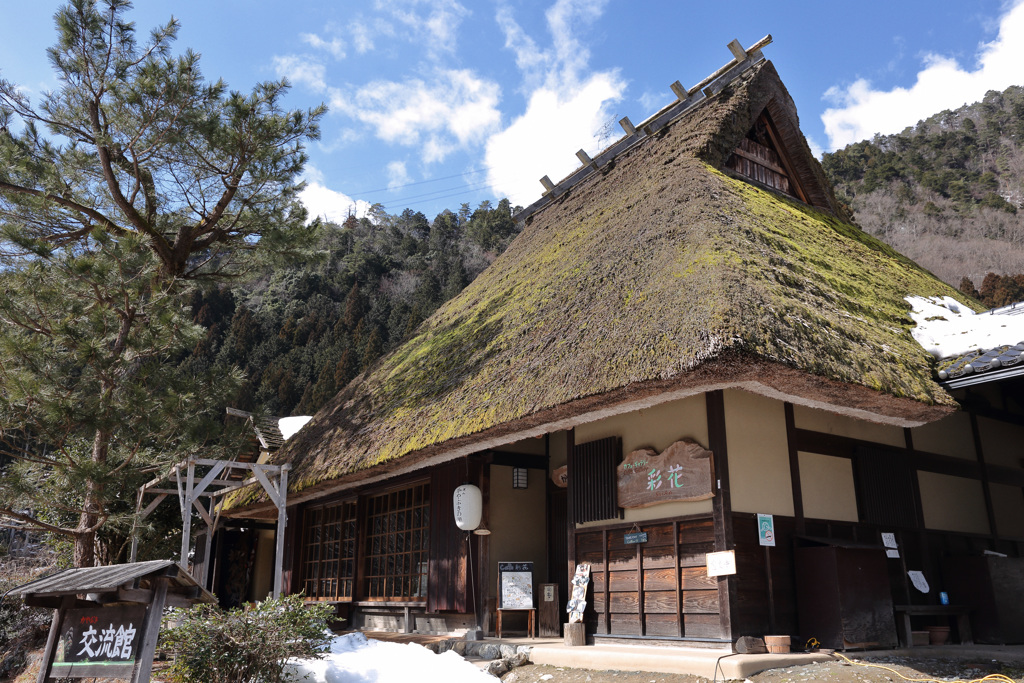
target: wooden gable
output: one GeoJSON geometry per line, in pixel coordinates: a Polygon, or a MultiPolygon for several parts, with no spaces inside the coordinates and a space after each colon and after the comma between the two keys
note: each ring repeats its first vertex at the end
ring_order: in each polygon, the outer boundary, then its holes
{"type": "Polygon", "coordinates": [[[726,161],[725,167],[741,177],[798,199],[806,203],[810,203],[783,145],[781,137],[766,107],[758,117],[745,138],[741,139],[739,144],[726,161]]]}

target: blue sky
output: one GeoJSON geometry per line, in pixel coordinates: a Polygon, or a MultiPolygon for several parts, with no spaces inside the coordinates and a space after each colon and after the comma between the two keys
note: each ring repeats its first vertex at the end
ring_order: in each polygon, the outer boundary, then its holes
{"type": "MultiPolygon", "coordinates": [[[[735,37],[746,47],[770,32],[775,41],[763,51],[775,65],[798,106],[802,129],[817,152],[883,133],[897,132],[932,113],[980,99],[986,91],[1024,83],[1024,0],[898,0],[846,3],[818,1],[720,2],[593,0],[363,0],[292,0],[286,3],[261,0],[143,0],[130,14],[142,36],[172,15],[182,22],[176,49],[200,52],[204,74],[245,92],[257,81],[287,77],[294,85],[287,104],[298,109],[325,102],[330,109],[322,124],[322,139],[310,145],[304,200],[313,213],[339,220],[378,201],[392,214],[409,207],[433,218],[441,209],[509,197],[514,205],[528,205],[541,195],[540,177],[563,178],[579,164],[573,153],[582,148],[593,154],[623,134],[615,122],[626,115],[636,123],[674,99],[668,85],[677,80],[689,88],[732,58],[725,45],[735,37]]],[[[0,0],[0,76],[19,84],[32,96],[56,85],[44,54],[54,39],[52,16],[59,3],[46,0],[0,0]]]]}

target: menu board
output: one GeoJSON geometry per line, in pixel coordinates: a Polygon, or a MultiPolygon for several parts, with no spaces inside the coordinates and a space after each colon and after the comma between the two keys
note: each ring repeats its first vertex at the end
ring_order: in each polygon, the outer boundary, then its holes
{"type": "Polygon", "coordinates": [[[498,562],[500,596],[499,609],[534,609],[533,583],[533,562],[498,562]]]}
{"type": "Polygon", "coordinates": [[[572,588],[569,601],[567,607],[569,614],[569,623],[579,623],[583,621],[583,616],[586,606],[586,598],[587,588],[590,580],[591,566],[588,564],[580,563],[576,568],[574,576],[572,580],[572,588]]]}

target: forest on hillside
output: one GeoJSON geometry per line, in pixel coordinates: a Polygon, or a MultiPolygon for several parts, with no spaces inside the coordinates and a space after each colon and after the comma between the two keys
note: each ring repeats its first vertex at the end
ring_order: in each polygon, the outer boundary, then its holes
{"type": "Polygon", "coordinates": [[[939,113],[896,135],[879,136],[824,155],[822,163],[836,190],[837,198],[848,206],[857,223],[866,231],[882,239],[955,287],[966,277],[980,287],[987,274],[1010,276],[1024,273],[1024,88],[1014,85],[1003,92],[989,91],[981,102],[939,113]]]}
{"type": "Polygon", "coordinates": [[[408,209],[394,216],[375,206],[370,217],[349,217],[342,225],[326,224],[317,250],[321,258],[300,268],[267,272],[244,284],[194,290],[191,302],[192,318],[207,330],[205,338],[179,363],[182,370],[198,372],[211,364],[243,369],[246,379],[234,396],[224,398],[228,406],[280,416],[312,414],[359,373],[411,335],[418,325],[443,303],[458,293],[507,247],[518,231],[508,199],[493,205],[485,200],[474,210],[464,203],[458,212],[444,211],[431,222],[424,214],[408,209]]]}

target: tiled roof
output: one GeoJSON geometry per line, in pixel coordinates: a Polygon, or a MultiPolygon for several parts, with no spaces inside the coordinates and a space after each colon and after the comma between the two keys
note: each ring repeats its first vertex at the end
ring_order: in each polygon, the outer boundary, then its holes
{"type": "MultiPolygon", "coordinates": [[[[938,379],[950,388],[993,381],[1024,373],[1024,341],[1011,345],[1003,345],[985,350],[975,350],[968,353],[941,360],[939,365],[938,379]]],[[[1024,315],[1024,302],[1019,302],[1004,307],[993,309],[978,315],[992,315],[1011,316],[1024,315]]]]}

